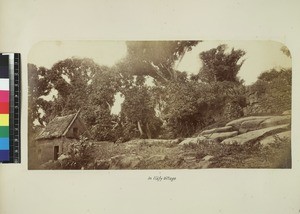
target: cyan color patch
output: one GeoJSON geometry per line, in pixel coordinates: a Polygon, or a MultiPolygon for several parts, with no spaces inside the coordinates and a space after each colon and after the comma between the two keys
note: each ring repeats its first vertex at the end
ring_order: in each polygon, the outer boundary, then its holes
{"type": "Polygon", "coordinates": [[[0,150],[9,150],[9,138],[0,138],[0,150]]]}

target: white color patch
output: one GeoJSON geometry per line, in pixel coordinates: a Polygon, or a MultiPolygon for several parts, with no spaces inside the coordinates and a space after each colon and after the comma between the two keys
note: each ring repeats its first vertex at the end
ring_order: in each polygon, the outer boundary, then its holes
{"type": "Polygon", "coordinates": [[[8,91],[9,89],[9,79],[0,79],[0,90],[8,91]]]}

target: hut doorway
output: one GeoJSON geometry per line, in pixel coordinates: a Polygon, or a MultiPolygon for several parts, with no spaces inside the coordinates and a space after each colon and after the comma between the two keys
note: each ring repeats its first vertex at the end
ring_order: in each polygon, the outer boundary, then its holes
{"type": "Polygon", "coordinates": [[[54,146],[54,160],[57,160],[59,155],[59,146],[54,146]]]}

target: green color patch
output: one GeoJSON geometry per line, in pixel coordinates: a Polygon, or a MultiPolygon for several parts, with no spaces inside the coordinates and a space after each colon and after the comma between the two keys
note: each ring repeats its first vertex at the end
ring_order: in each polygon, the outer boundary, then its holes
{"type": "Polygon", "coordinates": [[[9,126],[0,126],[0,138],[4,138],[2,137],[6,138],[9,137],[9,126]]]}

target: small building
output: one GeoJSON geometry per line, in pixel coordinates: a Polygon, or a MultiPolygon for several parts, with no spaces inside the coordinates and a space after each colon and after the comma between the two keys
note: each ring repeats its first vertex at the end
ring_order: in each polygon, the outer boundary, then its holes
{"type": "Polygon", "coordinates": [[[70,144],[71,143],[79,140],[79,136],[85,134],[83,133],[88,133],[87,129],[85,125],[79,116],[80,110],[77,113],[59,117],[56,117],[51,121],[47,125],[36,138],[36,144],[38,160],[42,163],[48,162],[50,160],[57,160],[60,155],[67,152],[70,144]]]}

